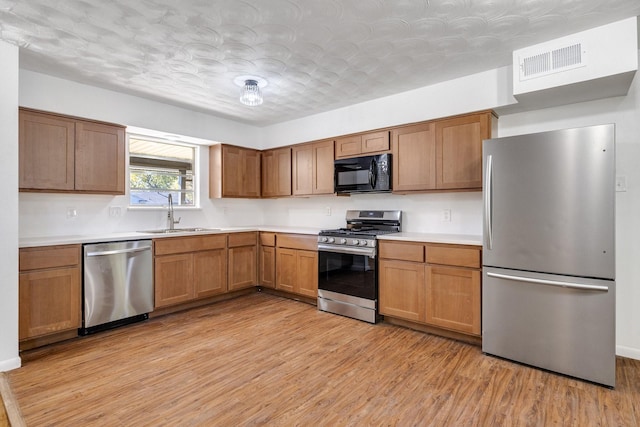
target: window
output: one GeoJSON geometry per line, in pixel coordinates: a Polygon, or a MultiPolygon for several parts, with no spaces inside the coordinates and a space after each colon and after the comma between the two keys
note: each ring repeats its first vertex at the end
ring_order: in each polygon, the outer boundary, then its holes
{"type": "Polygon", "coordinates": [[[196,192],[194,177],[195,151],[194,146],[168,141],[162,141],[151,138],[134,135],[129,135],[130,193],[130,206],[166,206],[168,202],[168,197],[171,193],[174,206],[195,206],[195,196],[196,192]]]}

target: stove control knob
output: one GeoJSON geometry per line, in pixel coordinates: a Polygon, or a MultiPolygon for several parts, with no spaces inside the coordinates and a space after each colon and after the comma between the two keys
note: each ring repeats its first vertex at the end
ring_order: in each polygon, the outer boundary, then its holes
{"type": "Polygon", "coordinates": [[[356,239],[354,239],[353,241],[353,245],[357,246],[361,243],[356,239]]]}
{"type": "Polygon", "coordinates": [[[365,240],[361,240],[360,243],[362,246],[367,246],[367,241],[365,240]]]}
{"type": "Polygon", "coordinates": [[[346,244],[347,242],[348,241],[344,238],[343,238],[341,239],[340,240],[340,244],[346,244]]]}
{"type": "Polygon", "coordinates": [[[328,238],[326,237],[321,237],[320,239],[321,243],[322,241],[323,243],[328,241],[328,238]]]}
{"type": "Polygon", "coordinates": [[[334,243],[335,241],[336,240],[332,237],[331,236],[328,240],[328,243],[334,243]]]}

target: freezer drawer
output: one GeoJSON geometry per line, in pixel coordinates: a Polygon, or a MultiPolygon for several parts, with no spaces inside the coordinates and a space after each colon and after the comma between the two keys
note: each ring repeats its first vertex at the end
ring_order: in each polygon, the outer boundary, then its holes
{"type": "Polygon", "coordinates": [[[486,353],[613,387],[615,382],[615,281],[580,278],[485,267],[483,271],[483,339],[482,350],[486,353]]]}

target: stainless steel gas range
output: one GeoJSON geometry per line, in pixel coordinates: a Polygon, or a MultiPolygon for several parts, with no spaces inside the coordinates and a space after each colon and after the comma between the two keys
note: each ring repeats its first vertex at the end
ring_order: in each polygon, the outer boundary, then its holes
{"type": "Polygon", "coordinates": [[[318,238],[319,267],[318,286],[318,306],[319,310],[351,317],[375,324],[379,318],[378,311],[377,235],[401,232],[401,211],[358,210],[348,210],[346,216],[346,228],[320,231],[318,238]]]}

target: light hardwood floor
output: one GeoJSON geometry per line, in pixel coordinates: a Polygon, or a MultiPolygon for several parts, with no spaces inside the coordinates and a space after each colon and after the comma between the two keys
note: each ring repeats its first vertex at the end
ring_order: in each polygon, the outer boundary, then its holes
{"type": "Polygon", "coordinates": [[[9,373],[10,383],[28,426],[190,426],[283,425],[486,426],[524,426],[569,425],[635,426],[640,424],[640,361],[619,358],[617,365],[617,389],[613,390],[483,355],[479,347],[382,323],[374,325],[318,311],[310,305],[262,293],[258,293],[209,306],[153,319],[146,322],[22,353],[23,367],[9,373]]]}

